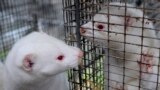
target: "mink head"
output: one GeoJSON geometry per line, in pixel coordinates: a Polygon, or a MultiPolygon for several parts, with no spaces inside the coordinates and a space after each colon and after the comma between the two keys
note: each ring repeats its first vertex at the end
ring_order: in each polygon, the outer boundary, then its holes
{"type": "Polygon", "coordinates": [[[83,54],[81,50],[75,47],[69,46],[63,42],[53,37],[47,35],[43,33],[34,32],[32,33],[18,41],[13,47],[9,54],[5,63],[6,65],[6,69],[11,73],[15,74],[17,78],[18,77],[22,78],[24,77],[26,78],[27,76],[31,79],[30,77],[43,77],[52,76],[60,73],[71,68],[77,67],[80,61],[79,59],[83,56],[83,54]],[[11,71],[8,70],[13,70],[11,71]]]}
{"type": "MultiPolygon", "coordinates": [[[[95,14],[92,20],[92,21],[89,22],[81,26],[80,31],[81,35],[88,39],[92,41],[101,43],[107,45],[108,40],[113,43],[114,42],[124,42],[125,34],[127,37],[127,33],[129,38],[140,39],[138,36],[142,35],[142,27],[144,27],[144,29],[149,28],[153,28],[153,26],[151,22],[149,20],[145,19],[144,20],[143,22],[143,13],[141,10],[133,8],[129,8],[125,9],[125,4],[123,3],[117,3],[113,2],[115,3],[110,3],[109,12],[107,6],[103,8],[102,9],[99,13],[95,14]],[[143,23],[144,21],[144,25],[143,23]]],[[[133,5],[127,4],[127,7],[134,7],[133,5]]],[[[112,44],[112,46],[116,45],[120,46],[117,44],[112,44]]],[[[131,40],[128,41],[131,43],[132,43],[131,40]]],[[[135,42],[133,39],[133,43],[135,42]]]]}

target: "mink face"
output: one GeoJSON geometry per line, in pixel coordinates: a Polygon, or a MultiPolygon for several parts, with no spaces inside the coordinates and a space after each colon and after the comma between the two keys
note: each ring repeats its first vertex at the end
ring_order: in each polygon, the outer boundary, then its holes
{"type": "MultiPolygon", "coordinates": [[[[100,14],[96,14],[94,17],[94,24],[93,22],[89,22],[81,26],[81,27],[80,31],[81,35],[86,37],[87,35],[87,38],[93,38],[94,36],[95,40],[97,39],[101,40],[99,39],[106,39],[106,41],[109,37],[112,40],[117,40],[122,41],[121,39],[125,32],[127,34],[139,35],[143,34],[140,32],[142,32],[140,28],[135,28],[138,27],[142,27],[142,20],[140,19],[137,21],[136,22],[136,18],[131,18],[131,16],[128,16],[125,21],[125,19],[126,18],[112,15],[109,16],[109,20],[107,15],[100,14]],[[136,33],[135,31],[136,29],[136,33]]],[[[152,26],[151,27],[152,29],[152,26]]]]}
{"type": "Polygon", "coordinates": [[[106,15],[100,14],[96,14],[94,17],[94,24],[93,22],[89,22],[81,26],[80,32],[82,36],[83,36],[92,41],[94,41],[92,40],[96,41],[100,43],[102,43],[107,42],[104,44],[108,44],[107,43],[108,38],[113,39],[114,39],[118,38],[117,33],[123,33],[122,29],[124,28],[122,26],[114,25],[117,24],[122,24],[123,22],[123,20],[122,19],[115,16],[110,16],[109,19],[109,25],[108,22],[108,16],[106,15]]]}

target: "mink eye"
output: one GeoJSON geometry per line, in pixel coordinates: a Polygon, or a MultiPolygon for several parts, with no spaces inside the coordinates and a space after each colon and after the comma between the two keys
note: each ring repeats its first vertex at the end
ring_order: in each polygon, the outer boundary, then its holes
{"type": "Polygon", "coordinates": [[[56,58],[61,61],[62,60],[64,59],[64,55],[60,55],[56,58]]]}
{"type": "Polygon", "coordinates": [[[100,30],[104,29],[104,25],[99,24],[98,23],[97,28],[100,30]]]}

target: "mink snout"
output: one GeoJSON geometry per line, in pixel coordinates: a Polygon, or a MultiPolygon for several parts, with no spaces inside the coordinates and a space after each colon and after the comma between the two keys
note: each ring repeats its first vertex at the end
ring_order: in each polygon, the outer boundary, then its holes
{"type": "Polygon", "coordinates": [[[85,33],[87,31],[85,29],[81,27],[80,29],[80,33],[81,35],[85,33]]]}

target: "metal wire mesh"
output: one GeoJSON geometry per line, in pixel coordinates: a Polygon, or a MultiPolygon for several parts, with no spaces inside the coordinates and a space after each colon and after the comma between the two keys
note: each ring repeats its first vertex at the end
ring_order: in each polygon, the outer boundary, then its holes
{"type": "Polygon", "coordinates": [[[31,23],[27,21],[27,20],[31,19],[28,16],[29,16],[29,11],[27,11],[31,8],[28,6],[32,6],[31,1],[23,0],[24,1],[19,0],[21,1],[16,1],[16,2],[12,0],[2,0],[0,4],[1,4],[0,19],[0,59],[4,60],[6,55],[8,51],[12,46],[15,42],[16,41],[33,30],[34,26],[35,26],[34,23],[31,23]],[[27,18],[28,17],[28,18],[26,21],[24,18],[27,18]]]}
{"type": "MultiPolygon", "coordinates": [[[[144,57],[149,55],[144,53],[145,48],[155,49],[152,51],[155,53],[159,53],[159,45],[145,45],[146,39],[159,43],[159,35],[155,36],[156,35],[145,35],[144,31],[145,32],[153,32],[158,34],[159,30],[158,23],[159,23],[158,16],[159,12],[159,8],[157,4],[159,1],[154,0],[150,1],[146,0],[63,0],[64,12],[64,17],[65,29],[70,33],[76,32],[77,37],[76,39],[78,42],[78,46],[81,47],[85,54],[83,64],[84,64],[83,68],[79,68],[77,72],[77,70],[72,71],[70,80],[70,86],[71,90],[130,90],[138,90],[142,89],[147,90],[159,90],[159,67],[158,63],[154,64],[157,69],[152,72],[144,72],[143,70],[147,68],[145,61],[144,57]],[[134,24],[129,26],[129,29],[126,23],[128,16],[129,9],[134,10],[140,10],[140,12],[133,12],[128,18],[134,19],[141,20],[141,24],[139,25],[134,24]],[[142,75],[142,73],[148,74],[154,77],[154,79],[150,80],[145,78],[144,80],[145,75],[142,75]],[[116,35],[123,35],[123,40],[120,40],[121,36],[115,39],[112,38],[114,33],[116,35]],[[123,6],[116,5],[109,5],[115,1],[119,3],[123,3],[123,6]],[[153,24],[154,27],[148,27],[149,25],[146,26],[146,20],[153,24]],[[127,29],[128,30],[132,30],[132,29],[137,30],[137,33],[128,33],[127,29]],[[123,7],[122,14],[118,14],[117,12],[122,13],[117,10],[122,7],[123,7]],[[119,23],[118,18],[123,18],[124,20],[123,22],[119,23]],[[101,29],[101,33],[97,33],[100,31],[99,29],[103,28],[107,26],[106,30],[102,30],[101,29]],[[122,29],[123,32],[114,30],[117,26],[120,31],[122,29]],[[139,50],[138,52],[134,52],[133,48],[139,50]],[[106,19],[102,16],[105,15],[107,16],[105,17],[110,19],[106,19]],[[139,16],[135,13],[141,14],[143,15],[139,16]],[[149,86],[152,82],[153,87],[149,86]],[[75,79],[75,76],[78,72],[78,75],[75,79]],[[98,12],[99,16],[95,17],[98,12]],[[98,29],[97,23],[100,24],[98,29]],[[158,12],[156,14],[153,9],[158,12]],[[137,72],[137,76],[133,75],[137,72]],[[130,7],[128,3],[132,4],[130,7]],[[102,17],[104,19],[98,19],[102,17]],[[115,17],[117,19],[111,19],[115,17]],[[134,39],[130,39],[131,36],[134,39]],[[127,80],[131,80],[128,83],[127,80]],[[119,8],[114,8],[118,6],[119,8]],[[110,12],[109,10],[114,10],[110,12]],[[137,42],[140,40],[139,44],[137,42]],[[109,9],[112,7],[113,9],[109,9]],[[82,35],[80,38],[80,34],[82,35]],[[140,5],[138,4],[143,3],[140,5]],[[99,37],[96,36],[99,35],[99,37]],[[105,11],[104,9],[105,6],[105,11]]],[[[159,63],[159,55],[153,55],[148,57],[154,57],[159,63]]],[[[136,20],[135,23],[139,23],[136,20]]],[[[67,41],[71,43],[69,39],[67,41]]],[[[147,78],[151,78],[149,77],[146,75],[147,78]]],[[[150,64],[151,66],[154,65],[150,64]]]]}
{"type": "Polygon", "coordinates": [[[159,74],[159,68],[155,68],[158,70],[152,70],[152,66],[159,67],[159,64],[151,65],[152,61],[144,61],[146,58],[150,60],[149,56],[150,57],[155,59],[159,58],[159,45],[153,45],[153,42],[159,42],[159,35],[160,37],[159,28],[160,24],[159,9],[160,2],[157,0],[141,0],[142,4],[140,6],[138,0],[5,0],[1,0],[0,3],[0,59],[4,60],[6,55],[11,47],[17,40],[31,32],[37,30],[42,30],[47,33],[61,39],[65,39],[68,45],[76,46],[80,48],[84,51],[83,66],[78,67],[77,69],[71,70],[68,73],[69,80],[70,84],[70,90],[127,90],[127,86],[129,90],[140,90],[143,88],[147,88],[143,90],[158,90],[159,86],[159,77],[157,77],[159,74]],[[136,16],[138,12],[132,12],[133,16],[132,15],[128,17],[127,10],[136,9],[141,10],[141,13],[143,13],[142,17],[136,16]],[[123,14],[117,14],[118,11],[113,14],[109,7],[113,7],[113,11],[115,7],[123,8],[123,14]],[[140,19],[142,24],[137,26],[137,24],[131,25],[127,23],[129,19],[137,20],[138,24],[140,19]],[[153,49],[154,55],[148,55],[148,52],[145,54],[143,48],[148,48],[153,49]],[[111,19],[98,20],[94,18],[97,13],[99,13],[100,17],[97,18],[102,18],[101,15],[106,15],[106,17],[111,19]],[[146,35],[144,33],[146,29],[152,32],[150,33],[156,32],[157,37],[146,35]],[[117,35],[123,35],[123,40],[119,40],[119,38],[113,39],[110,37],[112,34],[117,35]],[[104,28],[104,24],[107,29],[100,32],[103,32],[99,35],[106,38],[96,37],[99,29],[104,28]],[[146,27],[145,26],[148,22],[145,20],[149,20],[150,23],[149,24],[153,22],[154,28],[146,27]],[[91,36],[86,36],[82,35],[86,32],[86,29],[93,32],[91,36]],[[110,5],[111,2],[124,3],[124,6],[114,5],[110,5]],[[144,68],[145,70],[151,67],[152,72],[148,75],[147,72],[143,72],[144,68]],[[137,33],[128,33],[131,29],[138,30],[137,33]],[[92,23],[87,28],[82,26],[88,23],[88,22],[92,23]],[[118,18],[123,18],[123,23],[118,23],[118,18]],[[117,28],[125,32],[115,31],[111,29],[117,28]],[[127,6],[127,3],[132,4],[136,6],[127,6]],[[129,37],[136,38],[134,39],[128,40],[129,37]],[[135,58],[127,58],[127,56],[132,56],[135,58]],[[99,28],[95,28],[98,22],[99,28]],[[101,11],[105,8],[105,12],[101,11]],[[137,76],[133,76],[135,72],[137,76]],[[134,50],[139,50],[135,53],[134,50]],[[125,81],[129,78],[130,81],[125,81]],[[154,82],[148,84],[147,82],[154,82]],[[142,43],[146,41],[146,44],[142,43]],[[119,46],[121,48],[115,48],[119,46]],[[146,75],[145,77],[141,74],[146,75]],[[149,17],[144,17],[147,15],[149,17]],[[149,88],[153,86],[153,88],[149,88]]]}
{"type": "Polygon", "coordinates": [[[62,4],[62,0],[1,0],[0,3],[0,59],[3,60],[5,59],[7,53],[11,48],[12,46],[17,40],[33,31],[42,31],[54,36],[60,39],[64,39],[64,32],[65,34],[63,23],[63,15],[62,4]]]}

